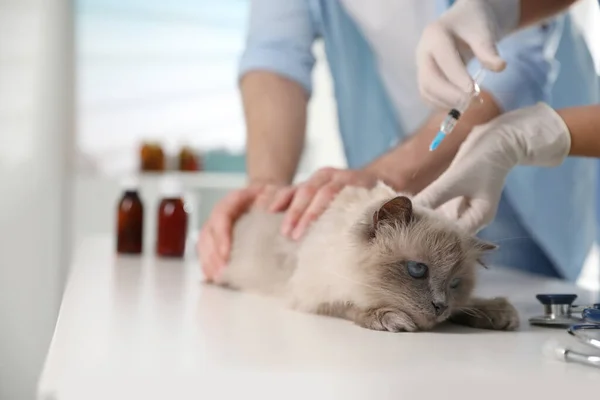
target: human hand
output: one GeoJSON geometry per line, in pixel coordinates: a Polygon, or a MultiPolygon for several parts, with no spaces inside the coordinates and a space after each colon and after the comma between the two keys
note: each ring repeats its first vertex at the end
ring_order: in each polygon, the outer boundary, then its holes
{"type": "Polygon", "coordinates": [[[282,234],[296,240],[302,236],[310,225],[314,221],[322,214],[340,191],[346,186],[354,186],[370,188],[375,186],[378,178],[372,173],[365,170],[356,170],[329,168],[323,168],[316,172],[305,182],[292,188],[281,188],[268,210],[272,212],[286,211],[282,226],[282,234]]]}
{"type": "Polygon", "coordinates": [[[237,219],[252,207],[260,207],[264,208],[273,201],[273,196],[277,191],[277,185],[254,184],[250,186],[230,193],[216,204],[207,221],[201,229],[197,246],[203,272],[208,281],[212,281],[226,264],[230,253],[232,232],[233,226],[237,219]]]}
{"type": "Polygon", "coordinates": [[[540,103],[534,106],[507,113],[486,124],[474,128],[462,145],[450,166],[440,177],[416,196],[414,200],[416,204],[435,209],[439,208],[445,214],[457,220],[458,224],[471,233],[475,233],[491,222],[495,216],[506,177],[512,168],[518,165],[555,166],[560,164],[569,153],[571,142],[569,130],[560,116],[546,104],[540,103]]]}
{"type": "Polygon", "coordinates": [[[517,27],[520,7],[519,0],[462,0],[457,2],[437,20],[429,24],[425,29],[418,44],[417,53],[418,78],[421,95],[431,104],[444,109],[455,108],[464,99],[464,95],[473,91],[473,81],[466,68],[466,64],[474,55],[484,68],[496,72],[502,71],[507,64],[500,56],[495,44],[517,27]]]}

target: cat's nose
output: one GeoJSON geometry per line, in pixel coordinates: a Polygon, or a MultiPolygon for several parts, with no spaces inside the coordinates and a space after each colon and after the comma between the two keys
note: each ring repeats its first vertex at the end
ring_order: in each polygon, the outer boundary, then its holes
{"type": "Polygon", "coordinates": [[[433,301],[432,304],[435,310],[436,315],[439,316],[441,315],[447,310],[448,306],[446,302],[438,301],[433,301]]]}

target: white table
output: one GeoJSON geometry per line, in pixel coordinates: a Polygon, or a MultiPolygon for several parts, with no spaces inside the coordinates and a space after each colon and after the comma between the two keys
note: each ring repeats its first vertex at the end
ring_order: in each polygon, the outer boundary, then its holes
{"type": "Polygon", "coordinates": [[[39,400],[202,399],[447,399],[488,399],[538,397],[542,399],[563,399],[567,396],[597,397],[600,390],[600,370],[545,359],[540,351],[544,341],[551,337],[571,341],[564,329],[535,328],[528,325],[527,318],[542,311],[533,295],[543,292],[577,292],[582,302],[595,300],[590,295],[565,283],[537,278],[503,270],[482,270],[479,291],[489,296],[507,294],[521,312],[522,326],[518,332],[491,332],[447,325],[434,332],[393,334],[362,329],[346,321],[303,314],[285,309],[266,298],[203,285],[197,263],[192,256],[184,262],[157,261],[150,254],[140,258],[118,258],[113,255],[111,239],[99,237],[86,240],[78,250],[61,307],[58,323],[39,385],[39,400]]]}

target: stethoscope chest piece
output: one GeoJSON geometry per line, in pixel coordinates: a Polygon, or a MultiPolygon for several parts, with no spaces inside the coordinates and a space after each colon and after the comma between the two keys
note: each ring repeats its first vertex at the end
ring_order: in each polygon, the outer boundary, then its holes
{"type": "Polygon", "coordinates": [[[544,314],[530,318],[529,321],[532,325],[544,326],[567,327],[582,322],[582,319],[573,315],[573,303],[578,296],[574,294],[538,294],[536,297],[544,307],[544,314]]]}

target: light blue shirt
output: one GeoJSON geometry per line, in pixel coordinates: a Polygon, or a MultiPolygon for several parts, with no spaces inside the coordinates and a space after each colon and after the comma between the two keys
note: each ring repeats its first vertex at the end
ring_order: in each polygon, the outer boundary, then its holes
{"type": "MultiPolygon", "coordinates": [[[[247,45],[240,64],[240,76],[251,70],[268,70],[298,82],[311,95],[311,74],[315,61],[311,49],[316,38],[323,38],[332,75],[338,110],[339,127],[348,164],[352,168],[359,168],[388,150],[392,143],[409,136],[396,112],[380,78],[373,52],[360,30],[337,0],[253,0],[247,45]]],[[[562,167],[549,168],[518,167],[509,177],[505,191],[522,223],[564,278],[577,279],[584,259],[596,238],[595,195],[597,164],[595,160],[569,159],[562,167]]],[[[568,18],[560,17],[541,27],[533,27],[506,38],[498,47],[507,64],[506,70],[498,74],[487,74],[482,87],[491,92],[505,112],[546,100],[554,107],[592,103],[598,100],[597,78],[590,59],[582,59],[583,41],[571,32],[568,18]]],[[[436,0],[436,6],[439,14],[449,6],[447,0],[436,0]]],[[[472,70],[479,68],[475,60],[468,66],[472,70]]]]}

